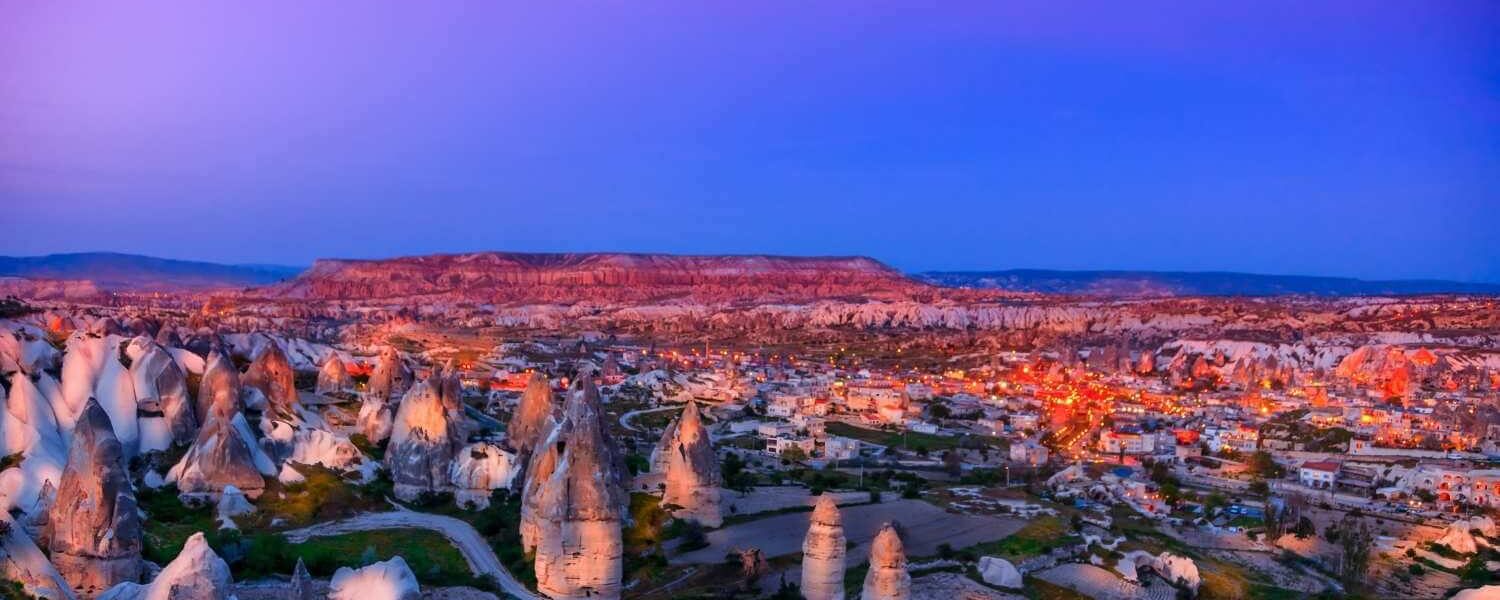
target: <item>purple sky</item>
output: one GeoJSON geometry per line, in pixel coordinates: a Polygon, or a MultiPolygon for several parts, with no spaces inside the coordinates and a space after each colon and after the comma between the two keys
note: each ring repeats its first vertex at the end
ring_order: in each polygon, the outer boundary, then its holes
{"type": "Polygon", "coordinates": [[[904,269],[1073,268],[1178,269],[1500,281],[1500,2],[1211,2],[953,3],[853,2],[650,3],[172,2],[71,3],[0,0],[0,255],[105,250],[218,261],[305,264],[318,256],[367,257],[484,249],[551,251],[615,250],[702,253],[868,254],[904,269]]]}

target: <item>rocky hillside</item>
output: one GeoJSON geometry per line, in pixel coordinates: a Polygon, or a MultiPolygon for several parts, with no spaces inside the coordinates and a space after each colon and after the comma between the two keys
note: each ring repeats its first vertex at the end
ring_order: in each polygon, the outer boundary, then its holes
{"type": "Polygon", "coordinates": [[[425,298],[476,302],[565,303],[584,301],[619,302],[659,301],[680,298],[703,302],[768,301],[801,301],[830,298],[904,298],[933,291],[928,287],[873,259],[861,257],[708,256],[594,253],[562,254],[485,252],[466,254],[417,256],[378,260],[320,260],[299,277],[255,291],[255,295],[278,299],[365,300],[425,298]]]}

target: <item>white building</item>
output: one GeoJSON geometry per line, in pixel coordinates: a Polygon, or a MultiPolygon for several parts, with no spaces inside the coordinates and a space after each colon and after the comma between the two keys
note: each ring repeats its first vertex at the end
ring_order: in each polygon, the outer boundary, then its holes
{"type": "Polygon", "coordinates": [[[1340,464],[1336,462],[1324,461],[1320,462],[1306,462],[1299,469],[1299,478],[1302,484],[1312,488],[1331,489],[1335,483],[1340,464]]]}

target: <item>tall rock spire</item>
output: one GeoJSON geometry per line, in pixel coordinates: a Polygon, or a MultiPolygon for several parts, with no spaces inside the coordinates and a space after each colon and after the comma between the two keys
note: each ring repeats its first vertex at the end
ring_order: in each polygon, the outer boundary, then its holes
{"type": "Polygon", "coordinates": [[[619,599],[623,564],[622,524],[626,497],[620,485],[621,474],[615,462],[618,452],[603,430],[599,396],[590,376],[581,376],[569,392],[563,421],[547,439],[545,447],[539,446],[532,464],[523,502],[522,542],[536,553],[535,566],[539,591],[555,600],[582,598],[619,599]]]}
{"type": "Polygon", "coordinates": [[[393,422],[386,464],[392,475],[395,495],[402,500],[414,500],[423,492],[447,490],[450,486],[449,467],[459,446],[454,439],[453,431],[456,426],[451,420],[452,414],[444,404],[441,380],[428,379],[413,386],[404,394],[393,422]]]}
{"type": "Polygon", "coordinates": [[[674,437],[665,444],[665,488],[662,504],[682,507],[673,514],[679,518],[695,520],[709,527],[721,526],[720,492],[721,476],[716,455],[712,447],[709,434],[703,425],[696,402],[689,401],[675,427],[668,429],[674,437]]]}
{"type": "Polygon", "coordinates": [[[47,537],[52,560],[67,583],[84,598],[93,598],[116,583],[138,580],[141,572],[142,530],[134,492],[129,481],[124,463],[124,451],[111,426],[109,416],[98,403],[90,398],[76,425],[69,455],[68,467],[63,476],[48,519],[47,537]]]}
{"type": "Polygon", "coordinates": [[[195,404],[195,415],[200,423],[207,423],[212,407],[222,402],[232,403],[235,412],[242,410],[240,391],[240,378],[237,369],[224,353],[215,349],[209,352],[195,404]]]}
{"type": "Polygon", "coordinates": [[[513,417],[507,427],[507,443],[512,451],[516,452],[519,456],[531,456],[535,447],[556,425],[556,406],[547,378],[539,371],[533,371],[528,381],[527,386],[519,401],[513,417]]]}
{"type": "Polygon", "coordinates": [[[894,526],[888,521],[883,526],[872,541],[869,558],[869,569],[863,584],[862,600],[909,600],[911,596],[911,578],[907,570],[907,563],[902,542],[894,526]]]}
{"type": "Polygon", "coordinates": [[[845,569],[846,541],[839,511],[833,496],[826,493],[818,498],[810,518],[810,525],[804,540],[801,579],[801,593],[808,600],[843,600],[845,596],[843,581],[845,569]]]}

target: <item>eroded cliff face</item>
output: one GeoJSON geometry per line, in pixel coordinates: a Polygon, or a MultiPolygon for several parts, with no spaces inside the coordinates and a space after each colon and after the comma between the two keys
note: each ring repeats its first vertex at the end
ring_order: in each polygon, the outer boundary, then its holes
{"type": "Polygon", "coordinates": [[[141,572],[142,528],[135,497],[124,463],[124,451],[111,426],[109,416],[97,402],[89,399],[75,429],[67,467],[60,483],[45,533],[53,562],[64,579],[82,597],[91,599],[117,583],[138,580],[141,572]]]}
{"type": "Polygon", "coordinates": [[[911,596],[911,578],[907,569],[907,563],[902,542],[894,526],[888,522],[883,525],[871,544],[869,560],[869,569],[865,578],[862,593],[862,600],[908,600],[911,596]]]}
{"type": "Polygon", "coordinates": [[[421,256],[379,260],[321,260],[297,278],[260,290],[267,297],[328,300],[347,299],[437,297],[483,301],[558,301],[599,300],[634,301],[682,296],[708,300],[826,297],[911,294],[929,288],[872,259],[860,257],[698,256],[650,254],[536,254],[491,252],[470,254],[421,256]]]}
{"type": "Polygon", "coordinates": [[[843,582],[845,569],[846,542],[840,514],[834,498],[826,493],[817,500],[810,518],[809,528],[804,540],[801,576],[801,593],[808,600],[841,600],[845,598],[843,582]]]}
{"type": "Polygon", "coordinates": [[[536,553],[535,566],[539,591],[555,600],[579,598],[620,598],[623,563],[623,544],[621,532],[626,496],[620,484],[621,475],[615,461],[618,451],[603,431],[599,398],[591,377],[584,374],[569,392],[562,422],[539,448],[530,466],[523,504],[522,527],[523,545],[536,553]]]}
{"type": "Polygon", "coordinates": [[[664,506],[673,505],[682,507],[672,513],[678,518],[695,520],[709,527],[719,527],[722,523],[720,496],[721,475],[719,464],[711,443],[709,434],[703,425],[696,402],[689,401],[675,427],[668,428],[669,439],[664,439],[665,488],[662,502],[664,506]]]}

